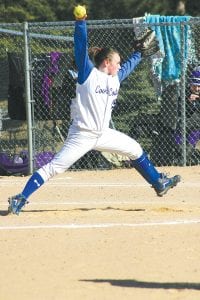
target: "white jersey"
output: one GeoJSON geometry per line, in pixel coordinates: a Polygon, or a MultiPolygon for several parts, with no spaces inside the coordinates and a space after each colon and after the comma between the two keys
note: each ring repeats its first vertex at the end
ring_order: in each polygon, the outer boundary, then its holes
{"type": "Polygon", "coordinates": [[[101,132],[105,129],[109,127],[109,124],[111,117],[112,108],[117,98],[120,85],[118,76],[112,76],[100,71],[96,68],[93,68],[89,76],[86,81],[82,84],[77,83],[76,94],[76,98],[72,102],[71,112],[73,121],[73,125],[81,129],[92,131],[101,132]]]}

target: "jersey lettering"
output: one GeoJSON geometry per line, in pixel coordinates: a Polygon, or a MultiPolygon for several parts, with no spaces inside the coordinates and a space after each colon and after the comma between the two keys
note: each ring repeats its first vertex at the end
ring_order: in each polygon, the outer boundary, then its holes
{"type": "Polygon", "coordinates": [[[114,91],[113,88],[107,88],[109,87],[103,88],[102,88],[98,85],[95,90],[96,93],[101,94],[107,94],[109,96],[113,96],[118,95],[118,91],[117,87],[114,91]]]}

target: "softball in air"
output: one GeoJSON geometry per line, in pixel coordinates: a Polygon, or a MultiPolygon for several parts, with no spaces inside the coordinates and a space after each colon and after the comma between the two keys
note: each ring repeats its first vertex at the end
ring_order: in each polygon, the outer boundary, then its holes
{"type": "Polygon", "coordinates": [[[78,5],[75,7],[73,12],[76,19],[80,19],[84,18],[85,15],[86,17],[86,7],[83,5],[78,5]]]}

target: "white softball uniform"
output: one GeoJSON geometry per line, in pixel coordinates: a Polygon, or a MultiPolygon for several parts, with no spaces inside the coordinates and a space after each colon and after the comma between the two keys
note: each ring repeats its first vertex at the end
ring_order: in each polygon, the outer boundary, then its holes
{"type": "Polygon", "coordinates": [[[79,74],[76,92],[76,99],[73,100],[71,111],[73,122],[69,129],[67,138],[61,150],[55,156],[51,162],[47,164],[37,171],[45,181],[57,174],[65,171],[80,158],[90,150],[106,151],[127,156],[134,160],[138,158],[142,155],[143,151],[141,147],[135,140],[120,132],[109,127],[113,105],[117,98],[120,86],[120,82],[125,79],[140,61],[140,55],[132,55],[130,59],[122,65],[118,75],[112,76],[100,71],[92,65],[87,54],[87,37],[85,21],[76,21],[75,36],[75,56],[79,74]]]}

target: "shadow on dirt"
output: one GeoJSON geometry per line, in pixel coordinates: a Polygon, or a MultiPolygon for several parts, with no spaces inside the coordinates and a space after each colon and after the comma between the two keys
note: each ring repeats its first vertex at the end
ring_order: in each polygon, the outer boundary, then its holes
{"type": "Polygon", "coordinates": [[[80,281],[98,283],[108,283],[114,286],[127,287],[134,288],[138,288],[157,289],[176,289],[180,290],[184,289],[195,290],[200,290],[200,283],[179,282],[153,282],[143,281],[139,281],[132,279],[121,279],[123,280],[117,279],[93,279],[89,280],[78,280],[80,281]]]}
{"type": "MultiPolygon", "coordinates": [[[[40,212],[38,213],[45,212],[62,212],[67,211],[65,212],[80,211],[93,211],[102,210],[100,211],[113,210],[125,211],[130,212],[130,211],[137,212],[144,211],[146,210],[142,208],[138,208],[128,209],[121,208],[115,207],[117,208],[111,207],[97,208],[93,207],[95,208],[79,207],[81,208],[65,209],[45,209],[29,210],[25,211],[25,210],[20,212],[20,214],[23,213],[35,213],[40,212]]],[[[1,210],[0,212],[0,216],[7,216],[9,214],[7,210],[1,210]]]]}

